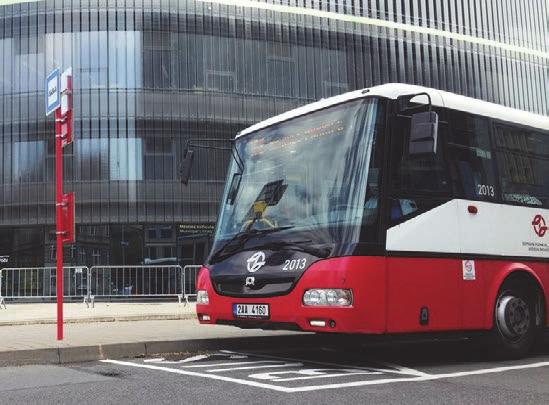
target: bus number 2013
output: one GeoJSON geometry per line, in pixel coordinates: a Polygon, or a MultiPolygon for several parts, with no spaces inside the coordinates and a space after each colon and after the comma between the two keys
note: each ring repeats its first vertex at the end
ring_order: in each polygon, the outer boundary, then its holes
{"type": "Polygon", "coordinates": [[[477,194],[480,196],[485,196],[494,197],[495,195],[494,187],[490,185],[477,185],[477,194]]]}
{"type": "Polygon", "coordinates": [[[305,269],[307,259],[303,258],[302,259],[298,259],[286,260],[283,267],[283,271],[286,271],[301,270],[305,269]]]}

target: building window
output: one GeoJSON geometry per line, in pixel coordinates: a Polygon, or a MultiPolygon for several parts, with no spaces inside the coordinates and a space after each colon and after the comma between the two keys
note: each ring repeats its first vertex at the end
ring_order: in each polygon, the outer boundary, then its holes
{"type": "Polygon", "coordinates": [[[206,76],[206,86],[207,90],[223,92],[235,92],[235,82],[236,80],[234,72],[208,70],[205,72],[206,76]]]}
{"type": "Polygon", "coordinates": [[[14,37],[15,69],[15,79],[13,84],[17,92],[31,92],[42,91],[43,87],[43,83],[39,79],[42,75],[45,69],[44,65],[45,61],[44,52],[44,35],[14,37]]]}
{"type": "Polygon", "coordinates": [[[175,87],[175,67],[176,59],[175,46],[172,42],[171,32],[143,32],[143,84],[145,88],[171,88],[175,87]]]}
{"type": "Polygon", "coordinates": [[[205,77],[205,86],[208,90],[224,92],[234,92],[237,86],[236,80],[235,51],[235,38],[230,38],[207,36],[203,36],[203,62],[205,77]]]}
{"type": "Polygon", "coordinates": [[[160,241],[173,239],[173,229],[171,225],[166,225],[164,226],[160,225],[158,226],[150,227],[146,228],[147,241],[154,241],[158,240],[160,241]]]}
{"type": "Polygon", "coordinates": [[[84,32],[74,33],[74,50],[76,71],[74,76],[79,79],[74,82],[77,88],[91,89],[96,88],[106,88],[108,83],[108,42],[108,35],[107,31],[93,31],[89,32],[84,32]]]}
{"type": "Polygon", "coordinates": [[[325,97],[329,97],[337,95],[344,93],[348,91],[348,85],[345,83],[333,82],[327,81],[323,81],[323,96],[325,97]]]}
{"type": "MultiPolygon", "coordinates": [[[[77,180],[108,180],[109,142],[108,138],[85,138],[75,140],[72,149],[76,155],[76,162],[74,175],[77,180]]],[[[52,159],[53,166],[55,159],[55,152],[47,157],[52,159]]]]}
{"type": "MultiPolygon", "coordinates": [[[[25,141],[23,142],[14,142],[12,145],[12,160],[11,158],[13,182],[17,183],[41,182],[44,181],[44,165],[46,157],[46,141],[25,141]]],[[[4,155],[8,150],[10,148],[4,148],[4,155]]]]}
{"type": "Polygon", "coordinates": [[[277,42],[269,42],[267,45],[267,64],[268,86],[267,90],[269,95],[284,96],[288,97],[293,96],[297,88],[296,81],[296,72],[295,59],[293,55],[293,50],[291,45],[277,42]]]}
{"type": "Polygon", "coordinates": [[[93,249],[92,254],[92,266],[95,266],[100,264],[101,258],[100,250],[98,249],[93,249]]]}
{"type": "Polygon", "coordinates": [[[142,64],[140,58],[142,53],[141,46],[141,33],[134,31],[114,31],[108,32],[109,40],[109,64],[108,68],[109,76],[109,88],[127,88],[131,89],[141,87],[141,74],[142,64]]]}
{"type": "Polygon", "coordinates": [[[319,67],[320,71],[320,76],[322,80],[322,97],[329,97],[343,93],[349,90],[347,75],[347,54],[345,51],[330,49],[318,49],[318,57],[320,61],[322,61],[319,67]]]}
{"type": "Polygon", "coordinates": [[[13,46],[14,38],[5,38],[0,40],[0,47],[4,60],[9,62],[7,63],[3,63],[0,67],[2,74],[0,74],[0,90],[1,94],[11,94],[14,84],[14,80],[11,75],[15,73],[14,72],[12,65],[9,61],[14,60],[14,44],[13,46]]]}
{"type": "Polygon", "coordinates": [[[134,181],[143,179],[142,148],[142,139],[138,138],[109,138],[110,154],[110,180],[125,180],[134,181]]]}
{"type": "Polygon", "coordinates": [[[87,258],[86,255],[86,251],[84,247],[80,247],[78,250],[79,257],[78,259],[78,263],[83,265],[87,264],[86,262],[87,258]]]}
{"type": "Polygon", "coordinates": [[[144,138],[145,145],[144,160],[145,179],[150,180],[174,180],[176,170],[175,163],[175,155],[174,140],[165,138],[144,138]]]}

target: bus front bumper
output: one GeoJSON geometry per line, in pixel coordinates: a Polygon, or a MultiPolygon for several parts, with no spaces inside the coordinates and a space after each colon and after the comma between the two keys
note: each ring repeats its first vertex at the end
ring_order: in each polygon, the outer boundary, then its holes
{"type": "Polygon", "coordinates": [[[212,285],[209,271],[205,266],[201,269],[197,282],[197,290],[207,291],[208,304],[197,303],[196,309],[198,319],[201,324],[219,324],[232,325],[244,328],[278,329],[341,333],[365,333],[374,334],[383,333],[385,328],[384,265],[384,257],[347,257],[322,260],[312,265],[302,276],[290,293],[280,296],[247,298],[218,295],[212,285]],[[303,294],[310,289],[348,289],[352,291],[353,301],[350,306],[307,306],[303,304],[303,294]],[[237,317],[234,313],[235,304],[253,304],[268,305],[269,311],[268,317],[255,317],[247,318],[237,317]]]}

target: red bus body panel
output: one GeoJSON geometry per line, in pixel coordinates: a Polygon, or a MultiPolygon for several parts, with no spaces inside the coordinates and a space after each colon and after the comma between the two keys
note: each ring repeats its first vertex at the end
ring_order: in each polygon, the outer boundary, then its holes
{"type": "MultiPolygon", "coordinates": [[[[492,327],[494,305],[499,288],[506,277],[514,271],[524,271],[534,276],[547,297],[547,287],[549,283],[548,264],[529,262],[525,263],[494,260],[475,260],[476,274],[475,280],[463,280],[462,260],[453,258],[360,257],[350,257],[321,260],[313,264],[303,275],[290,293],[281,296],[254,298],[239,298],[220,295],[216,293],[211,283],[209,271],[205,266],[200,272],[197,282],[197,290],[208,290],[209,305],[196,305],[200,323],[214,324],[220,321],[236,321],[231,310],[234,303],[270,304],[270,316],[268,322],[293,323],[305,331],[376,334],[453,331],[460,330],[486,330],[492,327]],[[316,307],[304,306],[302,302],[303,293],[309,288],[350,288],[353,293],[353,305],[349,307],[316,307]],[[429,321],[427,325],[420,325],[420,309],[424,307],[429,309],[429,321]],[[314,327],[309,324],[310,320],[326,320],[327,327],[314,327]],[[210,321],[201,320],[202,315],[210,315],[210,321]],[[335,327],[328,326],[330,321],[335,321],[335,327]]],[[[243,324],[248,320],[238,320],[243,324]]]]}

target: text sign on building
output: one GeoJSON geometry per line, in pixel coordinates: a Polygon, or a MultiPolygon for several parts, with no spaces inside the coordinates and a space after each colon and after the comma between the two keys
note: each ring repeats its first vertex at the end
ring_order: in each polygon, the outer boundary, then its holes
{"type": "Polygon", "coordinates": [[[179,224],[178,231],[179,236],[182,236],[192,234],[210,234],[214,232],[215,228],[215,224],[207,223],[187,223],[185,224],[179,224]]]}
{"type": "Polygon", "coordinates": [[[60,89],[60,76],[59,69],[54,69],[48,76],[46,80],[46,87],[45,91],[46,103],[46,115],[50,114],[59,107],[61,102],[60,89]]]}

